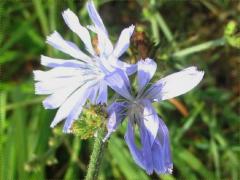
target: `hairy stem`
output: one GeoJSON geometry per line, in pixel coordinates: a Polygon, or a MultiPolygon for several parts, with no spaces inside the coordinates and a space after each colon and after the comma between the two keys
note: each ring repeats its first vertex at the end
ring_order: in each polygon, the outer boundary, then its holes
{"type": "Polygon", "coordinates": [[[102,141],[105,133],[104,128],[102,128],[98,130],[97,137],[95,139],[93,150],[92,154],[91,155],[89,164],[86,177],[85,176],[85,180],[93,180],[97,179],[99,170],[100,168],[101,163],[103,156],[103,154],[106,143],[102,141]]]}

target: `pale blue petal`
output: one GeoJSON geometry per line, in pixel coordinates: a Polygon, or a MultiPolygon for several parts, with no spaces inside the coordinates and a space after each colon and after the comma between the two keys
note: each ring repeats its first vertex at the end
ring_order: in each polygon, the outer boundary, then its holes
{"type": "Polygon", "coordinates": [[[149,133],[143,123],[139,122],[142,123],[139,125],[140,137],[141,143],[140,148],[138,148],[135,142],[134,132],[134,128],[132,124],[131,123],[132,121],[130,120],[128,124],[128,126],[127,131],[125,135],[125,139],[132,156],[136,163],[137,164],[142,168],[149,174],[152,174],[154,169],[153,164],[152,154],[150,141],[149,137],[149,133]]]}
{"type": "Polygon", "coordinates": [[[78,106],[74,106],[76,107],[71,112],[67,118],[64,124],[63,131],[65,133],[71,133],[71,129],[72,125],[77,118],[78,120],[78,116],[81,114],[83,107],[84,106],[79,105],[78,106]]]}
{"type": "Polygon", "coordinates": [[[170,148],[168,131],[167,128],[160,118],[161,122],[158,127],[158,135],[153,144],[151,146],[151,142],[150,133],[143,123],[142,125],[141,123],[140,127],[141,148],[137,147],[134,139],[134,131],[132,126],[130,122],[128,123],[128,127],[127,131],[125,135],[125,139],[131,153],[135,162],[149,174],[152,174],[154,170],[155,172],[159,174],[163,174],[172,173],[173,164],[172,163],[170,148]]]}
{"type": "Polygon", "coordinates": [[[168,129],[164,122],[159,118],[159,122],[158,137],[155,142],[157,145],[154,145],[153,148],[154,150],[153,155],[153,159],[157,159],[158,156],[159,158],[159,162],[155,161],[155,170],[158,174],[163,173],[172,173],[173,164],[172,162],[170,146],[168,129]],[[156,146],[158,146],[157,150],[156,148],[155,150],[156,146]]]}
{"type": "Polygon", "coordinates": [[[97,46],[98,46],[99,53],[100,57],[106,58],[110,55],[112,54],[113,50],[113,46],[107,34],[105,33],[100,29],[92,25],[93,26],[88,26],[88,30],[89,29],[95,33],[97,34],[98,42],[97,46]]]}
{"type": "Polygon", "coordinates": [[[107,103],[108,89],[106,82],[103,80],[99,82],[99,90],[96,102],[98,104],[102,104],[107,103]]]}
{"type": "Polygon", "coordinates": [[[91,103],[94,104],[102,104],[107,103],[107,97],[108,93],[107,88],[107,84],[103,81],[105,80],[100,80],[97,85],[93,86],[95,87],[92,87],[90,91],[91,91],[89,98],[91,103]]]}
{"type": "Polygon", "coordinates": [[[108,112],[108,117],[107,128],[108,132],[104,139],[105,142],[109,137],[111,134],[111,133],[115,132],[115,131],[120,123],[122,122],[127,115],[128,102],[114,102],[109,106],[107,110],[108,112]]]}
{"type": "Polygon", "coordinates": [[[150,143],[151,147],[152,146],[156,138],[158,131],[159,123],[158,116],[156,112],[152,106],[151,102],[149,100],[145,100],[144,103],[143,118],[144,118],[143,120],[145,127],[149,133],[150,143]]]}
{"type": "Polygon", "coordinates": [[[92,1],[88,1],[87,4],[87,9],[90,17],[94,25],[95,26],[88,26],[89,29],[96,33],[97,33],[98,37],[98,47],[101,56],[107,56],[111,54],[113,50],[113,46],[108,36],[108,33],[103,23],[101,18],[98,13],[92,1]]]}
{"type": "Polygon", "coordinates": [[[166,77],[161,79],[154,84],[145,92],[143,97],[148,98],[154,100],[159,100],[157,101],[163,100],[170,99],[183,94],[189,91],[199,84],[203,77],[204,73],[203,71],[198,71],[196,67],[189,67],[179,72],[166,76],[166,77]]]}
{"type": "Polygon", "coordinates": [[[125,140],[127,144],[133,158],[137,165],[138,165],[142,168],[145,169],[145,167],[143,157],[141,150],[139,150],[135,143],[134,128],[131,123],[129,120],[127,130],[125,134],[125,140]]]}
{"type": "Polygon", "coordinates": [[[138,91],[141,92],[142,90],[152,78],[155,73],[157,66],[158,65],[154,62],[155,61],[149,58],[146,58],[148,59],[138,61],[137,66],[137,71],[138,87],[138,91]]]}
{"type": "Polygon", "coordinates": [[[110,59],[108,60],[112,62],[109,62],[114,66],[112,67],[118,68],[126,72],[128,74],[126,75],[131,75],[137,71],[137,65],[135,64],[129,64],[120,60],[114,61],[114,62],[110,59]]]}
{"type": "Polygon", "coordinates": [[[86,102],[89,96],[90,92],[89,90],[86,90],[83,94],[84,97],[81,97],[77,103],[75,105],[67,117],[65,123],[64,122],[63,132],[66,133],[71,133],[71,129],[72,125],[74,122],[74,121],[78,119],[80,114],[81,114],[83,107],[83,106],[86,102]]]}
{"type": "Polygon", "coordinates": [[[90,93],[89,95],[89,99],[91,103],[92,104],[96,104],[97,95],[99,90],[99,82],[98,84],[90,88],[92,89],[89,89],[90,93]]]}
{"type": "Polygon", "coordinates": [[[141,149],[143,160],[144,168],[148,175],[153,173],[154,166],[153,168],[153,160],[151,148],[152,147],[151,142],[151,138],[152,140],[150,133],[144,124],[141,121],[140,128],[139,126],[140,130],[141,147],[142,145],[141,149]]]}
{"type": "Polygon", "coordinates": [[[98,13],[92,0],[91,0],[87,2],[87,7],[88,13],[91,19],[95,26],[96,27],[99,29],[107,35],[107,31],[105,27],[101,18],[98,13]]]}
{"type": "Polygon", "coordinates": [[[97,30],[98,40],[98,48],[100,53],[100,57],[104,58],[108,56],[112,53],[113,49],[113,46],[108,36],[100,30],[99,29],[95,29],[97,30]]]}
{"type": "Polygon", "coordinates": [[[118,68],[115,72],[111,73],[105,77],[105,79],[108,85],[109,86],[115,91],[122,96],[129,100],[132,100],[133,98],[130,93],[130,83],[128,77],[126,73],[119,69],[118,68]]]}
{"type": "MultiPolygon", "coordinates": [[[[89,96],[90,90],[89,92],[89,88],[90,88],[96,84],[96,81],[92,81],[85,84],[71,95],[60,107],[57,112],[52,123],[51,122],[51,127],[53,127],[58,123],[69,116],[68,121],[69,122],[72,122],[74,118],[72,117],[77,117],[70,114],[75,114],[72,110],[77,108],[85,104],[86,101],[89,96]]],[[[68,123],[70,124],[72,123],[68,123]]]]}
{"type": "Polygon", "coordinates": [[[59,33],[55,31],[55,32],[48,36],[47,39],[47,43],[54,47],[55,48],[67,54],[68,54],[73,57],[82,61],[89,62],[91,62],[91,58],[82,52],[74,43],[64,40],[59,33]]]}
{"type": "Polygon", "coordinates": [[[162,145],[158,142],[157,141],[153,144],[152,149],[151,157],[152,156],[153,158],[153,160],[154,170],[157,172],[155,173],[162,174],[164,173],[166,168],[165,169],[164,162],[164,157],[162,145]]]}
{"type": "Polygon", "coordinates": [[[77,34],[84,43],[84,44],[86,48],[89,52],[91,55],[95,54],[94,50],[92,46],[91,39],[90,35],[87,29],[88,28],[83,27],[80,23],[78,18],[70,9],[66,9],[62,14],[63,17],[65,22],[71,30],[77,34]]]}
{"type": "Polygon", "coordinates": [[[97,59],[97,60],[99,64],[99,69],[105,74],[107,74],[114,71],[116,68],[112,66],[108,60],[104,58],[101,58],[97,59]]]}
{"type": "Polygon", "coordinates": [[[128,49],[130,43],[130,39],[134,31],[135,26],[133,25],[129,26],[131,27],[126,28],[123,30],[122,31],[118,40],[115,46],[113,53],[114,56],[118,58],[119,57],[128,49]]]}

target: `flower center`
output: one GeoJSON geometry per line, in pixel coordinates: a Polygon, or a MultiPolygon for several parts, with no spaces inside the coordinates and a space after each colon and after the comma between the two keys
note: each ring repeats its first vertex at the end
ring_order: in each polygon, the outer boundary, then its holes
{"type": "Polygon", "coordinates": [[[128,112],[129,116],[133,118],[129,118],[134,121],[132,122],[134,123],[140,123],[138,122],[141,118],[140,117],[142,116],[143,112],[143,106],[140,101],[136,100],[132,101],[129,107],[128,112]]]}

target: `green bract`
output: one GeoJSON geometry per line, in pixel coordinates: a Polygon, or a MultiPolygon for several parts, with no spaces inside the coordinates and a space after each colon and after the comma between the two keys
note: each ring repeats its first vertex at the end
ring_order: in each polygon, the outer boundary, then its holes
{"type": "Polygon", "coordinates": [[[72,133],[78,136],[82,139],[87,139],[93,137],[98,129],[105,126],[105,121],[107,117],[107,114],[105,105],[91,105],[90,107],[83,110],[83,114],[82,115],[79,119],[75,121],[72,127],[72,133]]]}

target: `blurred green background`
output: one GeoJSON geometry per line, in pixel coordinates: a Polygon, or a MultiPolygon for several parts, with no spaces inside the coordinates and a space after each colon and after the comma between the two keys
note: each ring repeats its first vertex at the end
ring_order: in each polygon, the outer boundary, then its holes
{"type": "MultiPolygon", "coordinates": [[[[127,179],[131,180],[164,179],[218,179],[240,179],[240,122],[239,118],[240,86],[240,32],[235,25],[240,24],[240,0],[197,0],[193,1],[179,0],[143,0],[129,1],[93,0],[97,7],[113,41],[116,42],[118,36],[122,29],[132,24],[137,26],[136,31],[132,39],[132,44],[125,57],[132,62],[141,57],[149,56],[157,61],[158,69],[154,80],[188,66],[195,65],[205,71],[205,76],[200,85],[190,92],[175,99],[155,104],[158,112],[169,128],[174,167],[173,175],[160,175],[154,174],[149,176],[134,163],[124,141],[126,121],[111,138],[104,156],[99,179],[127,179]]],[[[40,55],[42,54],[53,57],[62,57],[64,56],[45,43],[46,36],[55,30],[61,33],[64,38],[74,41],[81,47],[83,47],[77,36],[72,33],[65,24],[61,15],[62,11],[69,8],[79,16],[80,22],[84,25],[91,24],[85,7],[85,1],[78,0],[58,0],[0,0],[0,52],[1,74],[0,111],[0,179],[4,180],[13,179],[25,180],[30,179],[84,179],[94,139],[82,140],[72,135],[61,134],[61,125],[54,129],[49,127],[56,111],[52,110],[44,110],[41,104],[43,97],[34,95],[34,85],[32,71],[36,69],[44,69],[40,64],[40,55]]]]}

